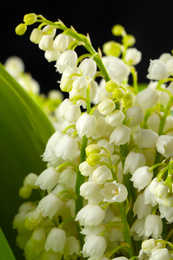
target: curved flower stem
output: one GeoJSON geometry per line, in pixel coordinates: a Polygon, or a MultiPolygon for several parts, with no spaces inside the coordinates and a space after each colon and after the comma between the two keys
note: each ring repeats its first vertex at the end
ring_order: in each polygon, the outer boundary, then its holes
{"type": "Polygon", "coordinates": [[[91,43],[89,39],[89,37],[87,37],[84,35],[79,33],[73,28],[69,28],[64,25],[61,21],[55,22],[50,21],[45,18],[44,17],[39,15],[39,19],[37,19],[37,22],[43,23],[43,25],[50,25],[56,28],[64,31],[64,34],[71,36],[77,40],[78,41],[82,43],[82,44],[91,55],[96,63],[98,67],[102,73],[103,77],[104,77],[105,81],[109,81],[110,79],[109,75],[102,61],[100,52],[96,52],[91,43]]]}

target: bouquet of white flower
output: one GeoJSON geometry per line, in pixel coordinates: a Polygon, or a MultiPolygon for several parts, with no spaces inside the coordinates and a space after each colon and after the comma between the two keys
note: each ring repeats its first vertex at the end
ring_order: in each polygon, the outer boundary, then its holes
{"type": "MultiPolygon", "coordinates": [[[[127,34],[124,28],[120,25],[115,25],[112,30],[113,35],[121,37],[121,42],[111,41],[104,44],[103,49],[104,57],[100,49],[96,51],[93,47],[89,36],[78,33],[73,27],[67,28],[61,20],[54,22],[48,20],[41,15],[31,13],[24,16],[24,22],[15,27],[17,35],[23,35],[29,25],[39,23],[38,27],[32,30],[30,40],[45,52],[45,58],[50,62],[55,62],[55,69],[62,75],[59,84],[61,91],[66,93],[66,98],[61,102],[57,103],[51,111],[46,107],[47,114],[55,129],[53,134],[49,139],[41,159],[48,165],[39,175],[32,172],[25,177],[19,192],[20,196],[25,199],[30,198],[33,190],[38,191],[39,197],[35,200],[31,199],[20,206],[19,211],[14,217],[13,226],[17,231],[17,244],[24,251],[24,255],[27,260],[57,260],[61,259],[120,260],[134,259],[145,260],[166,260],[173,259],[173,180],[172,176],[173,162],[173,119],[172,115],[173,97],[173,56],[166,52],[157,59],[150,62],[147,78],[151,81],[145,86],[138,84],[137,73],[135,67],[141,60],[141,52],[134,47],[135,41],[134,36],[127,34]],[[83,46],[84,54],[77,56],[77,46],[83,46]]],[[[16,66],[20,71],[20,61],[16,62],[16,66]]],[[[8,62],[7,69],[11,68],[8,62]]]]}

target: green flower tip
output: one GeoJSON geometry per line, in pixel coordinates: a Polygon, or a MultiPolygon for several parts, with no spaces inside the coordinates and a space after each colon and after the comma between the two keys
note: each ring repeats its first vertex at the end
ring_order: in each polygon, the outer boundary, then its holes
{"type": "Polygon", "coordinates": [[[37,15],[34,13],[28,13],[30,14],[26,14],[23,19],[23,20],[26,25],[30,25],[35,23],[37,20],[37,15]]]}
{"type": "Polygon", "coordinates": [[[27,28],[26,24],[22,23],[20,23],[15,29],[16,34],[18,35],[22,35],[26,32],[27,28]]]}

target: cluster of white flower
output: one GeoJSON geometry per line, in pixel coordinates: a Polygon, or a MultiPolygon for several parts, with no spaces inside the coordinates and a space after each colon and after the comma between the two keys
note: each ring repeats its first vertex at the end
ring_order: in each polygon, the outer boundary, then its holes
{"type": "MultiPolygon", "coordinates": [[[[53,23],[38,15],[41,26],[31,32],[31,40],[39,45],[39,48],[45,51],[45,57],[50,61],[56,61],[55,66],[58,72],[62,74],[60,85],[61,90],[69,93],[69,97],[64,100],[56,110],[57,120],[56,131],[49,139],[43,155],[43,161],[47,162],[47,168],[38,176],[32,172],[25,179],[19,194],[24,198],[28,198],[33,189],[38,189],[42,196],[40,201],[24,203],[19,209],[19,213],[14,218],[14,226],[18,231],[17,244],[24,250],[26,259],[30,260],[61,259],[81,259],[86,258],[90,260],[124,260],[133,259],[146,260],[173,259],[172,250],[173,194],[172,178],[173,134],[173,120],[171,114],[173,98],[172,68],[171,64],[173,57],[168,54],[163,54],[159,60],[151,61],[148,78],[156,81],[152,82],[142,91],[138,90],[137,78],[134,66],[141,60],[141,52],[131,47],[134,43],[134,37],[126,33],[123,27],[118,25],[113,28],[113,35],[122,35],[122,44],[111,42],[104,46],[104,52],[110,54],[102,58],[99,53],[95,52],[88,38],[78,33],[72,28],[66,28],[61,21],[53,23]],[[91,53],[78,58],[75,49],[80,43],[91,53]],[[128,76],[132,73],[133,80],[133,87],[129,83],[128,76]],[[55,35],[57,29],[62,29],[63,33],[55,35]],[[100,84],[96,80],[97,76],[102,77],[100,84]]],[[[28,21],[25,16],[24,22],[28,21]]]]}

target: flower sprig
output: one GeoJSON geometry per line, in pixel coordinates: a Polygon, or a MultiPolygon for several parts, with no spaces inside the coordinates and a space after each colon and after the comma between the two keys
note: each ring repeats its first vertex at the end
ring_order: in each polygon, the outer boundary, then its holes
{"type": "Polygon", "coordinates": [[[37,44],[39,48],[45,52],[45,58],[50,62],[55,62],[56,70],[62,75],[59,84],[61,90],[69,95],[57,108],[55,112],[57,123],[55,132],[48,141],[43,156],[43,161],[47,162],[47,168],[38,176],[32,173],[25,178],[20,194],[23,198],[29,198],[33,189],[41,192],[41,198],[37,201],[23,204],[14,220],[14,226],[18,231],[17,243],[24,251],[26,259],[81,259],[86,258],[90,260],[131,259],[172,259],[172,236],[173,210],[172,179],[173,135],[172,104],[173,88],[172,79],[173,71],[172,67],[173,57],[169,54],[164,54],[160,59],[150,63],[148,78],[152,80],[146,89],[139,91],[135,66],[141,60],[141,53],[136,49],[131,47],[135,44],[135,38],[127,33],[121,25],[114,26],[112,32],[114,36],[121,36],[121,44],[114,41],[106,43],[103,47],[103,52],[107,55],[102,57],[101,50],[95,51],[88,36],[78,33],[73,27],[69,28],[61,21],[52,22],[40,15],[28,14],[23,17],[25,22],[16,27],[16,33],[22,35],[30,24],[40,23],[38,27],[33,29],[29,40],[37,44]],[[78,45],[82,45],[87,52],[78,57],[77,50],[78,45]],[[133,88],[129,82],[129,76],[131,72],[133,80],[133,88]]]}

